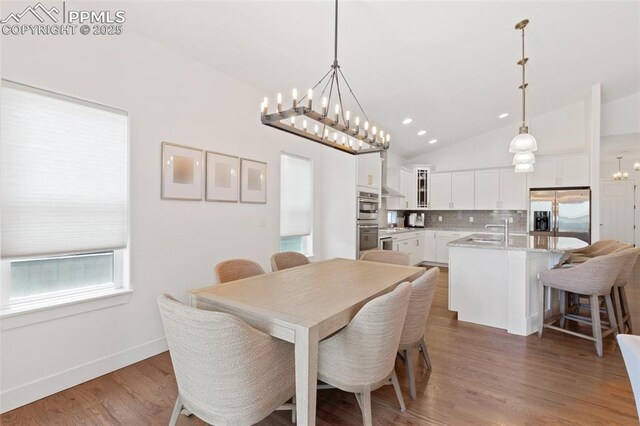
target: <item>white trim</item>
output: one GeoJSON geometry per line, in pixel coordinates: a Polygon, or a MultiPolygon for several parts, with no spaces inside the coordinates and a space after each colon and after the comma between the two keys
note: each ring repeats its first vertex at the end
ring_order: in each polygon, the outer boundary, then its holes
{"type": "Polygon", "coordinates": [[[35,302],[10,306],[0,310],[0,330],[7,330],[50,320],[74,315],[127,303],[130,299],[133,291],[129,289],[117,288],[111,288],[106,290],[90,292],[80,295],[76,294],[68,297],[43,300],[35,302]]]}
{"type": "Polygon", "coordinates": [[[13,388],[4,390],[0,394],[0,413],[3,413],[66,389],[148,358],[169,350],[164,336],[145,343],[89,362],[13,388]]]}

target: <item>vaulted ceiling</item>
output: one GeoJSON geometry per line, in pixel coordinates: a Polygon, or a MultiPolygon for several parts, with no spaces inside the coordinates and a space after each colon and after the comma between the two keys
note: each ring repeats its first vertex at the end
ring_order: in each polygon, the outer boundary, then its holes
{"type": "MultiPolygon", "coordinates": [[[[341,1],[338,58],[342,68],[372,122],[392,134],[393,152],[408,157],[510,124],[517,130],[520,110],[519,78],[520,34],[513,25],[525,17],[531,21],[527,30],[528,79],[529,83],[528,110],[534,115],[585,99],[594,83],[602,83],[605,102],[640,90],[640,1],[469,1],[341,1]],[[405,116],[414,119],[410,125],[401,124],[405,116]],[[507,118],[497,119],[503,111],[510,114],[507,118]],[[427,130],[423,137],[416,136],[420,129],[427,130]],[[438,139],[438,144],[428,145],[430,139],[438,139]]],[[[291,88],[296,87],[301,92],[314,85],[329,68],[333,59],[333,1],[173,1],[151,2],[118,2],[127,13],[127,28],[161,42],[261,90],[272,99],[280,92],[288,99],[291,88]]],[[[262,99],[256,98],[256,112],[262,99]]]]}

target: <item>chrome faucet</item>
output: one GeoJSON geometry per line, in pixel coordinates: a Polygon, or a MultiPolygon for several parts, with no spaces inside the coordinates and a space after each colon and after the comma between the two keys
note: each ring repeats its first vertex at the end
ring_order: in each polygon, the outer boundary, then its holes
{"type": "Polygon", "coordinates": [[[504,224],[501,225],[497,224],[489,224],[485,225],[485,228],[503,228],[504,232],[504,240],[505,244],[508,244],[509,232],[509,219],[505,219],[503,220],[504,224]]]}

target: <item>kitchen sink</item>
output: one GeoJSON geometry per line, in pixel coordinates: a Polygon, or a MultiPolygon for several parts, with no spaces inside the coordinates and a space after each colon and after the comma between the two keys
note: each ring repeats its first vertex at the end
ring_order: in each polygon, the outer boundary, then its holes
{"type": "Polygon", "coordinates": [[[473,242],[479,243],[492,244],[500,244],[504,243],[504,240],[496,238],[486,237],[471,237],[469,240],[473,242]]]}

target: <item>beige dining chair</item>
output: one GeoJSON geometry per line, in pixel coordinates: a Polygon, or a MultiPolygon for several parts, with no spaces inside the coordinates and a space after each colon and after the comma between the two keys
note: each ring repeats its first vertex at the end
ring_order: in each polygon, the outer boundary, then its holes
{"type": "Polygon", "coordinates": [[[231,259],[218,263],[215,267],[215,275],[219,283],[224,283],[250,277],[266,273],[259,264],[250,260],[242,259],[231,259]]]}
{"type": "Polygon", "coordinates": [[[625,334],[619,334],[617,338],[623,357],[631,383],[639,419],[640,419],[640,336],[625,334]]]}
{"type": "Polygon", "coordinates": [[[624,262],[619,274],[613,286],[612,290],[614,306],[619,332],[633,334],[633,331],[630,312],[626,294],[626,286],[632,277],[635,265],[640,255],[640,248],[632,248],[621,252],[624,262]]]}
{"type": "Polygon", "coordinates": [[[361,255],[360,260],[377,262],[384,263],[395,264],[399,265],[410,266],[410,256],[408,253],[396,251],[388,250],[377,250],[369,250],[365,252],[361,255]]]}
{"type": "Polygon", "coordinates": [[[158,300],[159,307],[178,387],[178,396],[169,424],[175,425],[183,407],[206,423],[218,425],[246,425],[255,424],[277,409],[290,409],[295,411],[294,404],[283,405],[295,395],[294,347],[289,343],[276,339],[253,328],[235,316],[224,313],[197,309],[184,305],[168,295],[159,295],[158,300]]]}
{"type": "Polygon", "coordinates": [[[610,334],[617,335],[618,331],[611,295],[612,287],[618,276],[624,261],[624,253],[614,253],[609,255],[599,256],[568,269],[552,269],[538,274],[540,284],[539,291],[539,325],[538,336],[542,338],[543,328],[549,328],[594,341],[598,356],[603,356],[603,338],[610,334]],[[587,320],[577,315],[566,313],[566,293],[572,293],[582,296],[588,296],[591,314],[591,318],[587,320]],[[560,291],[560,313],[545,321],[544,315],[545,309],[545,291],[547,287],[556,289],[560,291]],[[593,335],[591,336],[564,329],[564,324],[566,319],[581,322],[591,322],[593,335]],[[600,297],[605,299],[607,313],[609,320],[608,327],[603,330],[600,315],[600,297]],[[559,326],[552,325],[559,320],[559,326]]]}
{"type": "Polygon", "coordinates": [[[411,284],[406,282],[401,284],[393,291],[368,302],[342,331],[320,342],[318,360],[318,379],[341,390],[354,393],[362,411],[364,426],[372,425],[371,392],[392,381],[402,411],[406,410],[394,366],[396,355],[411,293],[411,284]]]}
{"type": "Polygon", "coordinates": [[[271,267],[273,272],[277,271],[305,265],[310,263],[309,259],[304,255],[300,253],[296,252],[283,252],[279,253],[275,253],[271,258],[271,267]]]}
{"type": "Polygon", "coordinates": [[[426,324],[434,297],[437,285],[437,281],[439,274],[439,268],[435,267],[426,271],[424,275],[413,281],[410,301],[408,307],[401,337],[398,351],[402,358],[406,368],[409,382],[411,399],[416,399],[416,393],[415,376],[413,368],[413,352],[416,348],[421,354],[427,369],[431,370],[431,363],[424,338],[426,324]]]}

